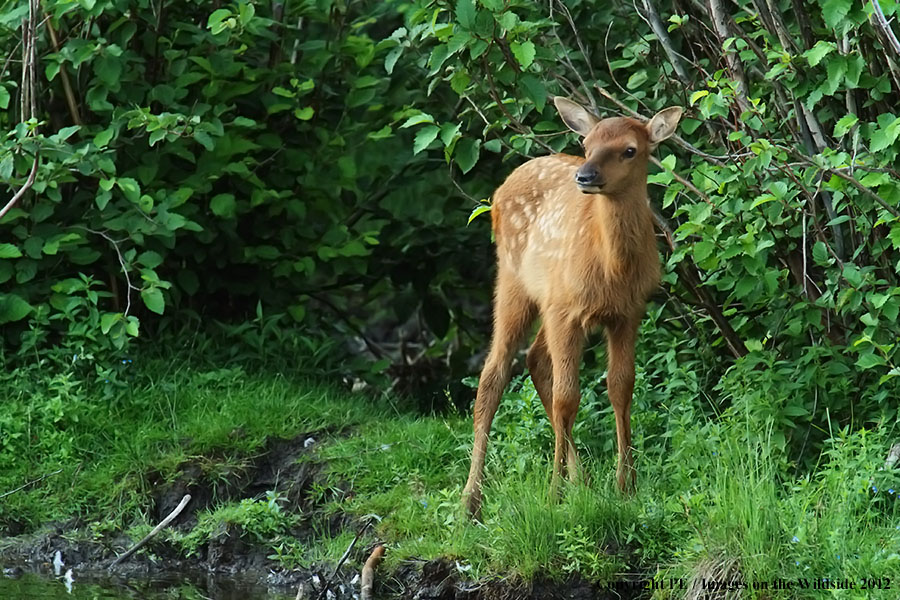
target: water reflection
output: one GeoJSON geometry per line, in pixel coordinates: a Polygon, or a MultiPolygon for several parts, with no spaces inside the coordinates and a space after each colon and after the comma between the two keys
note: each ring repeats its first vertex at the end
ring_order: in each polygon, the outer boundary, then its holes
{"type": "Polygon", "coordinates": [[[0,600],[120,600],[129,599],[152,600],[293,600],[294,596],[287,594],[287,590],[273,590],[238,577],[186,574],[126,579],[108,578],[92,578],[75,573],[68,592],[65,575],[57,578],[29,573],[16,577],[5,577],[0,574],[0,600]]]}

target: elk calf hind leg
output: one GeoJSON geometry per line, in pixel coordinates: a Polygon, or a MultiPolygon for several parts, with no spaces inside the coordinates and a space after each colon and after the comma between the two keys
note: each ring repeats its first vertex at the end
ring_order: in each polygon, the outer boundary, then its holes
{"type": "Polygon", "coordinates": [[[553,411],[552,388],[553,384],[552,371],[552,363],[548,348],[545,329],[541,327],[538,332],[535,339],[526,356],[526,364],[536,391],[541,400],[552,426],[553,420],[553,411]]]}
{"type": "Polygon", "coordinates": [[[548,344],[553,367],[552,383],[553,413],[551,420],[555,435],[553,475],[551,489],[554,496],[559,495],[559,483],[564,471],[568,471],[569,479],[574,482],[578,477],[578,460],[572,437],[572,431],[580,402],[579,375],[579,366],[584,340],[583,330],[576,324],[561,318],[552,318],[548,323],[548,344]]]}
{"type": "Polygon", "coordinates": [[[617,322],[607,326],[608,359],[607,380],[609,398],[615,413],[618,452],[617,471],[617,483],[620,490],[626,493],[634,493],[636,474],[632,455],[630,414],[635,380],[634,351],[639,318],[638,320],[617,322]]]}

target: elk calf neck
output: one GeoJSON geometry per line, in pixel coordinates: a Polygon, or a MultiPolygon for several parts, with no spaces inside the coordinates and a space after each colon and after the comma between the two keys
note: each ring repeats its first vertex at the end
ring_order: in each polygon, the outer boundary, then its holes
{"type": "Polygon", "coordinates": [[[484,463],[490,426],[510,376],[510,364],[523,336],[538,315],[542,322],[525,362],[554,430],[553,490],[565,470],[574,482],[580,469],[571,433],[580,401],[579,369],[586,333],[603,325],[607,340],[607,385],[616,420],[618,453],[617,484],[622,491],[633,490],[635,474],[631,449],[630,411],[634,384],[634,345],[647,298],[659,284],[659,262],[647,192],[647,166],[651,150],[674,133],[683,110],[677,107],[662,110],[646,124],[631,118],[599,119],[572,101],[558,97],[553,100],[566,126],[583,136],[585,157],[558,154],[534,159],[517,168],[493,194],[492,217],[497,253],[497,277],[494,302],[494,330],[490,349],[480,379],[474,411],[474,442],[469,475],[462,500],[473,517],[480,515],[484,463]]]}

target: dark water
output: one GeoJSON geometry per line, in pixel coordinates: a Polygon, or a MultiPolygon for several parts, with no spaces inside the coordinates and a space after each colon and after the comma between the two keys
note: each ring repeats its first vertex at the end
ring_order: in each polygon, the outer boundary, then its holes
{"type": "Polygon", "coordinates": [[[123,600],[127,599],[158,600],[293,600],[294,594],[287,595],[287,590],[270,590],[263,586],[236,578],[218,575],[213,577],[182,576],[153,577],[130,579],[81,579],[76,573],[70,591],[62,579],[28,573],[16,578],[0,577],[0,600],[123,600]]]}

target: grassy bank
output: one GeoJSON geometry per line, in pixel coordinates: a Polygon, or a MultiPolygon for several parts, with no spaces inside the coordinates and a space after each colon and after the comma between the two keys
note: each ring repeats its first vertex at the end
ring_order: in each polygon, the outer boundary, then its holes
{"type": "MultiPolygon", "coordinates": [[[[276,370],[133,356],[105,366],[110,377],[98,380],[90,358],[82,357],[6,374],[1,385],[5,408],[0,418],[0,494],[33,483],[0,499],[0,522],[9,531],[30,530],[45,522],[70,520],[82,535],[100,537],[123,529],[137,539],[155,523],[159,492],[194,468],[210,485],[212,496],[191,530],[169,530],[163,540],[185,554],[199,551],[223,525],[240,525],[240,535],[264,547],[286,568],[334,562],[352,540],[362,516],[377,517],[365,539],[387,541],[389,566],[408,558],[449,557],[471,578],[495,574],[565,578],[575,574],[601,583],[634,578],[736,580],[768,586],[756,597],[822,597],[823,591],[772,591],[774,580],[867,580],[879,586],[900,573],[900,477],[884,467],[885,456],[898,431],[889,426],[831,432],[816,469],[804,472],[784,458],[770,425],[738,400],[714,421],[702,416],[689,401],[651,405],[655,395],[647,388],[636,397],[635,428],[639,475],[637,496],[625,499],[613,490],[613,425],[600,381],[588,381],[576,438],[584,453],[590,483],[569,488],[560,503],[548,501],[551,430],[530,382],[518,379],[507,393],[496,421],[488,461],[483,524],[472,524],[458,506],[472,439],[468,415],[420,416],[394,401],[353,395],[276,370]],[[283,480],[248,497],[231,497],[226,491],[279,440],[293,440],[305,448],[298,460],[310,464],[303,502],[295,502],[283,480]]],[[[867,597],[894,597],[898,580],[893,589],[870,592],[867,597]]],[[[683,597],[684,591],[660,590],[656,597],[683,597]]],[[[836,597],[859,597],[859,589],[836,597]]]]}

